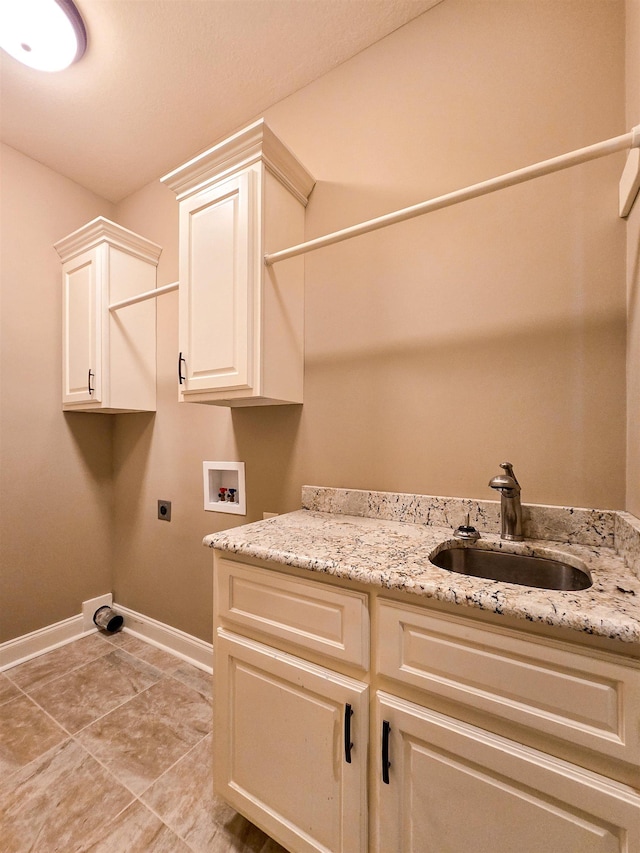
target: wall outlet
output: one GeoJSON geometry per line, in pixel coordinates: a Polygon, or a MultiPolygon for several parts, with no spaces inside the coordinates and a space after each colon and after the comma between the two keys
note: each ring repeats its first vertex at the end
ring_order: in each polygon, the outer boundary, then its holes
{"type": "Polygon", "coordinates": [[[157,504],[158,508],[158,514],[157,516],[159,520],[171,521],[171,502],[164,500],[158,500],[157,504]]]}
{"type": "Polygon", "coordinates": [[[112,592],[104,595],[82,602],[83,632],[86,632],[96,628],[93,618],[94,614],[100,607],[113,605],[113,597],[112,592]]]}

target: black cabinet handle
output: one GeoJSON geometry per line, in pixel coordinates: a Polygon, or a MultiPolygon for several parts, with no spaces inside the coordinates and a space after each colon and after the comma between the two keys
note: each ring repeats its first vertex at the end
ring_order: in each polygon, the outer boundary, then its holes
{"type": "Polygon", "coordinates": [[[391,765],[389,759],[389,737],[391,729],[389,721],[384,720],[382,726],[382,780],[384,784],[389,784],[389,769],[391,765]]]}
{"type": "Polygon", "coordinates": [[[186,364],[186,361],[181,352],[180,351],[178,361],[178,372],[179,384],[182,385],[186,379],[183,375],[181,370],[181,366],[183,362],[186,364]]]}
{"type": "Polygon", "coordinates": [[[93,370],[89,369],[88,374],[88,381],[87,383],[89,396],[93,393],[95,389],[93,388],[91,384],[91,379],[96,375],[91,371],[93,370]]]}
{"type": "Polygon", "coordinates": [[[351,716],[354,714],[351,706],[348,702],[345,706],[344,719],[344,741],[345,759],[346,763],[351,763],[351,751],[353,744],[351,741],[351,716]]]}

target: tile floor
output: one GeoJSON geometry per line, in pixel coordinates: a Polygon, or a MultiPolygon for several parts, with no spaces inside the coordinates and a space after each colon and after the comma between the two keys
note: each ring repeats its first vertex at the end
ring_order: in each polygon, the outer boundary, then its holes
{"type": "Polygon", "coordinates": [[[93,634],[0,673],[0,848],[3,853],[86,853],[259,853],[286,853],[280,846],[212,794],[211,677],[191,665],[122,631],[114,635],[93,634]]]}

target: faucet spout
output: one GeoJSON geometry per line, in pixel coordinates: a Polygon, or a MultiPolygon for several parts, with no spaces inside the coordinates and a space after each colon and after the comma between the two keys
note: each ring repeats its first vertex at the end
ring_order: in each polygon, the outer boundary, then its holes
{"type": "Polygon", "coordinates": [[[497,475],[490,480],[489,487],[501,493],[501,538],[506,540],[519,541],[523,539],[522,511],[520,497],[521,489],[510,462],[501,463],[500,467],[504,470],[504,474],[497,475]]]}

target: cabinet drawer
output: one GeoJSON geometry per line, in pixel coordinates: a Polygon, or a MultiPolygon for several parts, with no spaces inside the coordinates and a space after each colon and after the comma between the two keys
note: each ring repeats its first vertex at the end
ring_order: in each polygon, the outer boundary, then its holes
{"type": "Polygon", "coordinates": [[[369,667],[369,618],[366,594],[340,589],[321,583],[295,578],[274,570],[217,558],[215,564],[216,608],[219,618],[227,622],[257,631],[270,638],[284,640],[299,647],[317,652],[327,657],[365,669],[369,667]]]}
{"type": "Polygon", "coordinates": [[[440,696],[609,756],[635,764],[640,763],[640,667],[631,662],[627,666],[606,653],[581,652],[565,643],[528,638],[507,629],[476,626],[467,619],[431,613],[422,609],[379,600],[377,669],[380,674],[440,696]]]}

